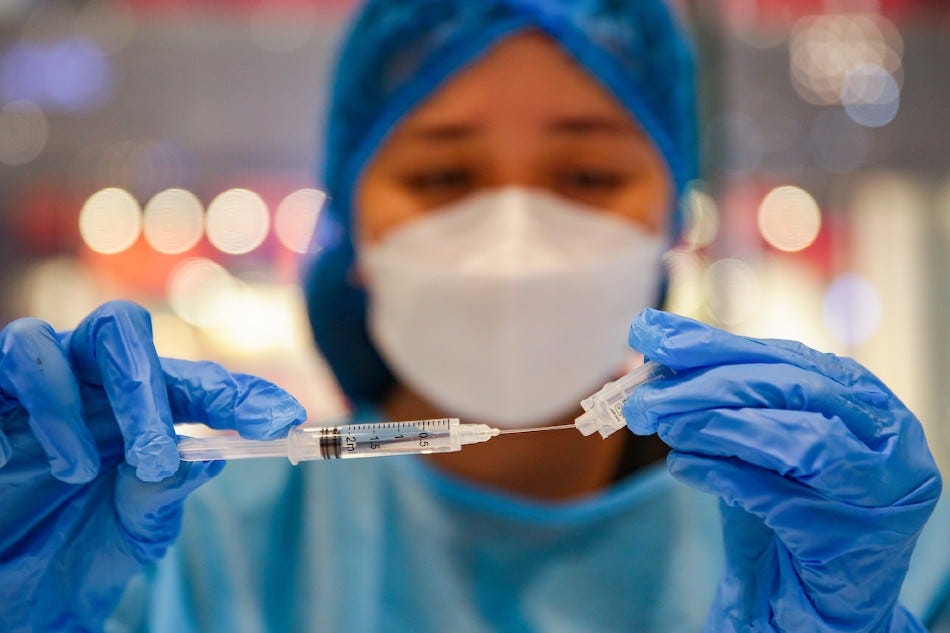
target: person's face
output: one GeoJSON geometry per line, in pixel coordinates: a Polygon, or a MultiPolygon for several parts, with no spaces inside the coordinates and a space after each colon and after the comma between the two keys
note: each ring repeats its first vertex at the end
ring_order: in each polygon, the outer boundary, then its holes
{"type": "Polygon", "coordinates": [[[516,185],[543,189],[637,223],[653,234],[665,233],[673,194],[671,178],[660,154],[632,118],[613,96],[546,36],[529,31],[504,40],[474,64],[455,75],[400,122],[364,170],[354,198],[359,243],[373,243],[397,227],[480,190],[516,185]]]}

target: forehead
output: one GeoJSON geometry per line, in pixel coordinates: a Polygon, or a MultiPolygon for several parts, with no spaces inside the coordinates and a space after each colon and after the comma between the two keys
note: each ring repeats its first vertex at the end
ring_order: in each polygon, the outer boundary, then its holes
{"type": "Polygon", "coordinates": [[[518,33],[503,39],[474,62],[457,73],[405,117],[403,123],[429,125],[448,120],[501,117],[534,121],[548,118],[569,117],[581,114],[625,118],[633,121],[632,116],[601,83],[575,61],[554,40],[538,31],[533,30],[518,33]]]}

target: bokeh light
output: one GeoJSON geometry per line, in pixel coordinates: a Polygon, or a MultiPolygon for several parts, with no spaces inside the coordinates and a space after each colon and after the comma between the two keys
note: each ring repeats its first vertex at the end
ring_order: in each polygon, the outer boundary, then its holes
{"type": "Polygon", "coordinates": [[[63,256],[40,261],[27,270],[22,280],[23,313],[44,320],[58,330],[72,329],[101,302],[102,298],[89,271],[80,266],[71,257],[63,256]]]}
{"type": "Polygon", "coordinates": [[[246,189],[231,189],[217,196],[208,207],[206,219],[206,231],[209,241],[221,252],[234,255],[244,254],[252,251],[262,244],[268,233],[270,221],[267,205],[258,194],[246,189]]]}
{"type": "Polygon", "coordinates": [[[822,305],[822,315],[825,326],[836,341],[849,347],[856,347],[865,342],[876,330],[881,320],[882,308],[881,299],[872,284],[861,276],[851,272],[840,276],[831,283],[825,294],[822,305]]]}
{"type": "Polygon", "coordinates": [[[760,232],[765,240],[772,246],[782,251],[791,252],[799,251],[811,245],[817,237],[821,226],[821,215],[818,205],[810,194],[799,187],[791,186],[781,186],[770,191],[763,199],[759,207],[757,219],[760,232]]]}
{"type": "Polygon", "coordinates": [[[142,214],[138,203],[133,196],[123,189],[113,187],[102,190],[92,195],[83,206],[79,218],[79,230],[84,243],[93,251],[105,254],[116,254],[128,249],[138,239],[142,225],[142,214]]]}
{"type": "Polygon", "coordinates": [[[249,284],[235,277],[216,262],[206,258],[189,258],[177,266],[170,275],[167,289],[168,301],[175,316],[183,322],[199,328],[207,341],[226,353],[253,356],[275,351],[296,352],[305,345],[307,330],[299,291],[294,284],[249,284]]]}
{"type": "Polygon", "coordinates": [[[748,336],[797,340],[817,349],[825,351],[843,353],[847,351],[834,343],[829,336],[821,318],[821,303],[826,283],[822,275],[813,268],[790,260],[785,256],[767,252],[754,263],[756,282],[755,303],[748,318],[741,323],[730,327],[731,331],[748,336]]]}
{"type": "Polygon", "coordinates": [[[897,115],[900,105],[900,89],[894,77],[886,70],[875,64],[860,64],[848,71],[841,85],[841,102],[848,116],[858,124],[868,127],[881,127],[891,122],[897,115]]]}
{"type": "Polygon", "coordinates": [[[664,257],[664,261],[669,277],[669,285],[666,296],[665,308],[675,313],[687,316],[699,317],[706,299],[705,275],[706,271],[704,261],[692,250],[680,248],[670,250],[664,257]]]}
{"type": "Polygon", "coordinates": [[[167,288],[168,302],[175,314],[184,321],[200,328],[213,328],[227,321],[230,316],[224,308],[227,296],[233,293],[240,282],[236,279],[223,267],[210,259],[197,257],[187,259],[176,266],[169,276],[167,288]]]}
{"type": "Polygon", "coordinates": [[[196,330],[189,324],[167,309],[157,309],[153,308],[151,312],[154,346],[160,356],[192,360],[199,360],[201,347],[196,330]]]}
{"type": "Polygon", "coordinates": [[[275,213],[274,230],[279,241],[288,249],[301,254],[305,253],[310,245],[319,215],[326,198],[326,194],[318,190],[305,188],[296,191],[288,195],[279,205],[275,213]]]}
{"type": "Polygon", "coordinates": [[[862,64],[874,64],[897,76],[902,74],[901,58],[903,51],[903,43],[898,31],[892,22],[880,15],[839,13],[801,18],[793,27],[790,42],[790,61],[793,86],[803,99],[817,105],[830,105],[840,103],[842,87],[846,75],[854,68],[862,64]]]}
{"type": "Polygon", "coordinates": [[[231,354],[254,356],[272,352],[293,353],[300,349],[307,337],[306,333],[301,336],[306,327],[301,317],[306,311],[299,292],[294,285],[251,284],[240,283],[230,286],[229,291],[219,294],[218,311],[227,317],[219,321],[216,326],[205,331],[210,341],[231,354]]]}
{"type": "Polygon", "coordinates": [[[31,101],[19,100],[7,104],[0,108],[0,162],[12,166],[26,164],[36,158],[46,146],[49,139],[49,131],[46,118],[41,109],[31,101]]]}
{"type": "Polygon", "coordinates": [[[685,240],[689,246],[696,249],[705,247],[714,241],[718,233],[720,221],[718,205],[712,197],[702,189],[702,183],[695,182],[690,184],[683,201],[686,219],[685,240]]]}
{"type": "Polygon", "coordinates": [[[185,252],[197,244],[203,236],[204,226],[203,207],[195,195],[185,189],[173,188],[161,192],[153,197],[144,209],[143,230],[145,239],[156,251],[167,254],[177,254],[185,252]]]}
{"type": "Polygon", "coordinates": [[[757,275],[749,264],[741,260],[733,258],[725,258],[714,262],[706,269],[707,304],[711,314],[719,323],[728,326],[740,325],[754,315],[761,300],[761,286],[757,275]]]}
{"type": "Polygon", "coordinates": [[[29,100],[46,110],[89,111],[103,105],[111,95],[113,80],[111,66],[103,51],[93,42],[80,38],[68,38],[48,41],[21,41],[6,51],[0,59],[0,99],[7,101],[20,100],[29,100]]]}

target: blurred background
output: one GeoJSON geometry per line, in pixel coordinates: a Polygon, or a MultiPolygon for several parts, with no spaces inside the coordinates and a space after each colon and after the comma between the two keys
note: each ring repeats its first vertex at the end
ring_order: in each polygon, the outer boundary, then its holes
{"type": "MultiPolygon", "coordinates": [[[[315,186],[328,67],[353,0],[0,0],[0,288],[0,326],[19,316],[37,316],[64,330],[109,298],[133,299],[152,310],[159,353],[186,358],[207,358],[267,377],[289,388],[317,419],[338,416],[346,407],[312,344],[297,283],[324,196],[315,186]]],[[[668,256],[672,280],[669,308],[744,334],[797,339],[822,350],[853,356],[880,375],[922,419],[939,458],[950,462],[950,327],[950,3],[945,0],[696,0],[678,5],[698,44],[704,170],[686,200],[691,225],[683,243],[668,256]]]]}

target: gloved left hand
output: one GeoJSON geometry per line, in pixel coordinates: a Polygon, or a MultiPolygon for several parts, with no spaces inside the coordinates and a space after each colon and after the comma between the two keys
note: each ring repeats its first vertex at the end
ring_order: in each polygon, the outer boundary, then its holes
{"type": "Polygon", "coordinates": [[[160,558],[179,535],[185,497],[220,472],[224,462],[179,462],[173,422],[202,422],[219,429],[232,429],[252,439],[273,439],[305,419],[306,411],[289,393],[257,377],[230,373],[214,363],[159,358],[154,347],[150,315],[142,308],[127,302],[111,302],[93,311],[74,331],[58,334],[47,324],[36,319],[21,319],[0,330],[0,631],[11,633],[46,631],[100,631],[129,581],[144,566],[160,558]]]}
{"type": "Polygon", "coordinates": [[[897,602],[917,536],[932,512],[941,491],[941,479],[918,421],[879,379],[852,360],[818,352],[796,342],[739,337],[689,319],[649,309],[632,323],[630,345],[676,373],[639,387],[624,404],[627,426],[636,434],[656,434],[673,448],[667,463],[677,480],[721,498],[727,565],[706,624],[709,631],[920,631],[924,630],[897,602]]]}

